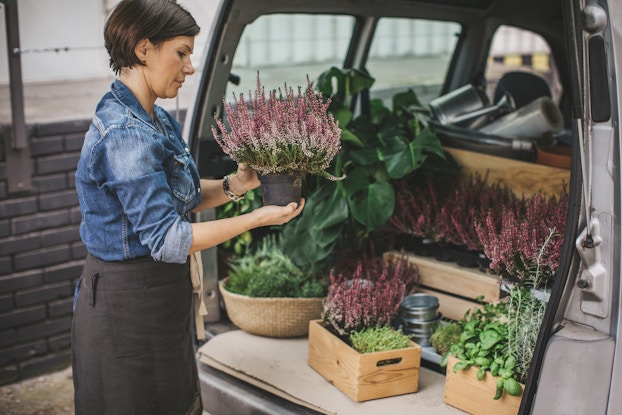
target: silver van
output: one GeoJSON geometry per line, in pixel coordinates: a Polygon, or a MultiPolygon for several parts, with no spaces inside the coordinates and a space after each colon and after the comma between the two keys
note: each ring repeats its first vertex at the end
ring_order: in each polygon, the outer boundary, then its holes
{"type": "MultiPolygon", "coordinates": [[[[423,107],[429,110],[444,146],[533,163],[537,162],[537,144],[519,138],[522,131],[533,127],[536,121],[526,116],[510,134],[475,126],[477,121],[492,113],[518,109],[536,97],[546,96],[555,106],[537,114],[544,118],[551,143],[563,148],[569,156],[567,183],[570,200],[559,269],[555,278],[519,410],[519,414],[622,414],[621,273],[622,156],[621,152],[622,52],[622,0],[216,0],[204,2],[214,11],[214,19],[202,28],[209,31],[207,50],[195,76],[200,77],[193,105],[188,109],[184,135],[191,144],[202,175],[219,178],[231,171],[233,163],[222,154],[211,133],[214,116],[222,116],[222,97],[231,99],[232,93],[253,91],[258,71],[267,89],[284,85],[305,85],[307,74],[313,82],[320,73],[332,67],[358,70],[376,79],[372,86],[352,96],[351,109],[364,113],[371,98],[389,99],[397,91],[413,89],[423,107]],[[471,114],[457,123],[456,116],[471,114]],[[512,100],[502,102],[508,91],[512,100]]],[[[309,414],[318,412],[276,396],[204,364],[200,368],[206,411],[216,414],[309,414]]],[[[215,268],[210,271],[211,323],[215,337],[226,318],[218,300],[215,268]]]]}

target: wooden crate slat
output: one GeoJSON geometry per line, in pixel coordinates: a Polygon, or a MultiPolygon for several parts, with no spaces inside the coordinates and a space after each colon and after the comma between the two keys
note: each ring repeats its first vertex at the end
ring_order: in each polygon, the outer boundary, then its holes
{"type": "Polygon", "coordinates": [[[483,176],[488,175],[488,183],[498,182],[509,187],[519,196],[523,195],[530,196],[541,190],[548,195],[559,194],[563,188],[564,184],[568,185],[570,180],[570,174],[569,170],[495,156],[464,150],[447,147],[443,149],[451,154],[459,164],[468,172],[479,173],[483,176]]]}
{"type": "Polygon", "coordinates": [[[517,415],[521,401],[521,397],[510,396],[505,392],[499,400],[494,400],[496,389],[496,381],[498,378],[494,377],[488,372],[483,380],[479,381],[476,376],[476,368],[472,367],[464,371],[453,373],[453,367],[459,360],[454,357],[450,357],[447,366],[447,373],[445,387],[444,402],[464,411],[472,415],[517,415]]]}
{"type": "MultiPolygon", "coordinates": [[[[496,302],[500,300],[502,296],[500,288],[501,282],[499,278],[485,273],[473,268],[464,268],[452,262],[442,262],[430,257],[424,257],[409,253],[404,253],[409,261],[417,265],[420,277],[420,285],[424,287],[435,289],[470,299],[475,299],[482,295],[485,302],[496,302]]],[[[398,257],[401,254],[397,252],[387,252],[385,255],[385,260],[391,260],[398,257]]]]}
{"type": "Polygon", "coordinates": [[[352,399],[358,402],[380,398],[416,392],[419,386],[419,370],[421,358],[421,347],[413,342],[412,346],[404,349],[362,354],[357,352],[326,329],[321,320],[311,320],[309,324],[309,335],[308,364],[328,381],[333,384],[352,399]]]}
{"type": "Polygon", "coordinates": [[[474,301],[470,301],[465,299],[441,292],[437,290],[425,288],[420,288],[417,292],[427,293],[436,296],[439,300],[439,311],[442,315],[445,318],[453,320],[461,320],[467,311],[477,308],[482,308],[481,304],[474,301]]]}

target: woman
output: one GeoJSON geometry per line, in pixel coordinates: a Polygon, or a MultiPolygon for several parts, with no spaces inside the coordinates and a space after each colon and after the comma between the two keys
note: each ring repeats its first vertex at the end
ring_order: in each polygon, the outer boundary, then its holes
{"type": "Polygon", "coordinates": [[[189,223],[189,212],[220,205],[260,185],[256,173],[240,165],[236,174],[224,180],[201,180],[188,149],[181,137],[179,124],[155,102],[157,98],[171,98],[176,96],[186,77],[195,73],[190,60],[199,26],[188,12],[171,0],[122,0],[106,22],[104,34],[111,67],[118,76],[100,102],[85,140],[76,174],[76,185],[82,214],[81,233],[88,255],[76,293],[72,338],[76,414],[167,414],[201,414],[202,410],[190,325],[192,287],[189,271],[189,255],[221,243],[246,231],[261,226],[283,224],[300,214],[305,200],[282,207],[268,206],[238,217],[200,223],[189,223]]]}

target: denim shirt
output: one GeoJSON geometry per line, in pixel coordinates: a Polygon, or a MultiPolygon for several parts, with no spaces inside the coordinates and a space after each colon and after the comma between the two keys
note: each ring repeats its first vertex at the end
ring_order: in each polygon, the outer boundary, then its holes
{"type": "Polygon", "coordinates": [[[109,261],[125,260],[150,255],[157,261],[172,263],[186,263],[192,240],[192,232],[188,213],[199,203],[201,195],[199,172],[182,137],[180,125],[168,112],[156,105],[153,113],[161,126],[157,126],[129,89],[116,79],[98,105],[91,125],[86,135],[76,173],[76,185],[82,216],[80,231],[81,237],[88,251],[97,258],[109,261]]]}

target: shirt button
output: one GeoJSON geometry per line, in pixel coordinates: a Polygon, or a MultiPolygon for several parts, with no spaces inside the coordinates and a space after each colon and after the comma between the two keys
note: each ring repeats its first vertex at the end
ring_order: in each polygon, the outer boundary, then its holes
{"type": "Polygon", "coordinates": [[[199,188],[197,191],[197,193],[201,193],[201,189],[199,188]]]}
{"type": "Polygon", "coordinates": [[[184,151],[188,153],[189,152],[189,148],[187,147],[186,146],[184,150],[186,150],[184,151]]]}

